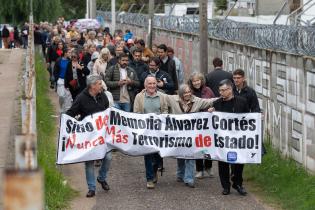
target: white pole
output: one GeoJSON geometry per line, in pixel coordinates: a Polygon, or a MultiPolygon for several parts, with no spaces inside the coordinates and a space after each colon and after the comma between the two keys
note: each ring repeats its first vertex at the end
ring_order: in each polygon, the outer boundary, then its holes
{"type": "Polygon", "coordinates": [[[87,19],[88,18],[89,8],[89,0],[86,0],[86,11],[85,18],[87,19]]]}
{"type": "Polygon", "coordinates": [[[111,0],[111,10],[112,18],[111,29],[111,33],[114,35],[116,24],[116,14],[115,10],[116,4],[115,6],[116,0],[111,0]]]}

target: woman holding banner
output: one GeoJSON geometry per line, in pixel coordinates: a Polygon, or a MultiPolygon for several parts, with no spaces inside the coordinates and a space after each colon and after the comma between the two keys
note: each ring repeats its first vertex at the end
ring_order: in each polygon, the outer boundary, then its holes
{"type": "MultiPolygon", "coordinates": [[[[205,78],[203,74],[199,72],[196,72],[192,73],[188,81],[188,85],[189,85],[192,91],[194,96],[201,98],[214,98],[215,96],[213,92],[210,88],[205,85],[205,78]]],[[[204,177],[205,176],[205,172],[207,173],[209,177],[213,177],[213,173],[211,169],[212,167],[212,160],[204,159],[197,159],[196,162],[196,172],[197,172],[195,177],[200,179],[204,177]]]]}
{"type": "MultiPolygon", "coordinates": [[[[213,102],[217,100],[217,98],[203,99],[196,97],[192,94],[192,90],[189,85],[185,84],[180,86],[178,91],[178,95],[168,95],[168,101],[170,108],[170,113],[175,114],[179,114],[196,112],[200,112],[200,111],[208,108],[213,105],[213,102]]],[[[195,187],[194,179],[195,159],[177,159],[177,182],[184,182],[186,186],[193,188],[195,187]]]]}

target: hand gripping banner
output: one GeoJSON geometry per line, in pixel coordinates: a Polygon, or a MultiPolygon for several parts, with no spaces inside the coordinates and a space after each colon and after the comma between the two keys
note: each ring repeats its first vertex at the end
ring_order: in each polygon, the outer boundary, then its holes
{"type": "Polygon", "coordinates": [[[133,156],[139,156],[159,152],[162,157],[172,157],[190,159],[200,159],[204,158],[232,163],[261,163],[261,144],[262,140],[261,123],[261,113],[244,113],[240,114],[216,112],[211,113],[205,112],[183,114],[179,115],[165,114],[158,115],[154,114],[139,114],[126,112],[113,108],[108,108],[107,110],[85,117],[81,122],[71,117],[64,114],[61,116],[59,137],[58,141],[57,164],[66,164],[101,159],[112,149],[116,149],[126,154],[133,156]]]}

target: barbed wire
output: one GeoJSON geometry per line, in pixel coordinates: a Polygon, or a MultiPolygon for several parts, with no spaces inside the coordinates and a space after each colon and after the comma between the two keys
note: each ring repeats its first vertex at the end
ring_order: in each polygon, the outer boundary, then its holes
{"type": "MultiPolygon", "coordinates": [[[[233,20],[226,20],[212,19],[208,21],[208,33],[209,37],[236,42],[257,47],[257,48],[268,49],[287,52],[300,55],[315,56],[315,27],[309,26],[274,25],[259,24],[231,21],[233,20]]],[[[163,16],[155,15],[153,22],[154,27],[174,31],[195,34],[199,34],[199,17],[197,16],[186,17],[172,16],[163,16]]],[[[148,16],[143,14],[129,13],[121,13],[117,15],[117,21],[120,23],[145,27],[148,25],[148,16]]],[[[102,17],[107,21],[111,21],[111,12],[97,11],[97,15],[102,17]]]]}

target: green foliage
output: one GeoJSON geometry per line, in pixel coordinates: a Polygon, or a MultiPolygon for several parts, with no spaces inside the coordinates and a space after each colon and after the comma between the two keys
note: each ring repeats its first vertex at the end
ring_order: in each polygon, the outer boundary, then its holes
{"type": "Polygon", "coordinates": [[[85,18],[86,8],[86,0],[61,0],[61,5],[63,9],[62,14],[62,15],[65,19],[66,20],[85,18]]]}
{"type": "MultiPolygon", "coordinates": [[[[14,0],[16,1],[8,0],[1,0],[0,14],[0,18],[1,22],[15,24],[21,24],[28,20],[29,15],[30,11],[30,0],[14,0]]],[[[63,11],[60,0],[46,1],[48,0],[33,0],[33,13],[35,22],[44,21],[56,21],[57,17],[61,15],[63,11]]]]}
{"type": "Polygon", "coordinates": [[[56,150],[56,124],[55,119],[50,116],[56,114],[50,100],[48,96],[48,88],[49,86],[48,73],[44,66],[43,58],[39,55],[36,55],[36,62],[35,66],[36,70],[36,87],[37,99],[36,103],[37,109],[37,120],[38,142],[38,159],[40,167],[44,172],[45,178],[45,203],[48,209],[65,209],[68,205],[70,200],[75,194],[73,190],[66,184],[64,184],[64,178],[61,173],[57,169],[55,164],[56,150]]]}
{"type": "Polygon", "coordinates": [[[280,205],[283,209],[294,210],[298,209],[301,210],[309,210],[314,209],[315,203],[315,177],[307,173],[304,168],[296,163],[296,161],[289,159],[283,159],[280,154],[269,145],[267,145],[267,154],[263,158],[261,165],[246,165],[244,174],[247,180],[257,184],[260,193],[262,193],[262,197],[267,201],[280,205]]]}
{"type": "Polygon", "coordinates": [[[216,7],[217,10],[226,10],[227,8],[227,0],[214,0],[216,7]]]}

